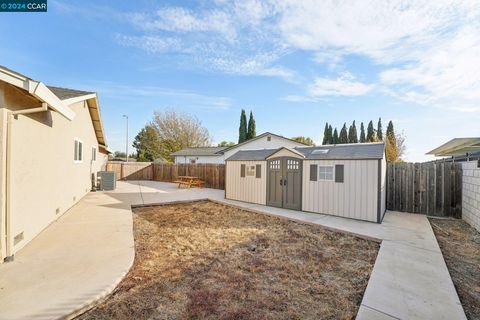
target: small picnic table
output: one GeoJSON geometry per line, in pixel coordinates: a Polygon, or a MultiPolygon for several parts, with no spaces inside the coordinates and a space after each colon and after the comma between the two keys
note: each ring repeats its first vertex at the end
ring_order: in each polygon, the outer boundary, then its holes
{"type": "Polygon", "coordinates": [[[178,183],[178,188],[179,188],[183,185],[187,186],[189,188],[194,187],[198,187],[202,188],[205,186],[205,182],[198,177],[190,176],[178,176],[178,180],[174,181],[174,183],[178,183]]]}

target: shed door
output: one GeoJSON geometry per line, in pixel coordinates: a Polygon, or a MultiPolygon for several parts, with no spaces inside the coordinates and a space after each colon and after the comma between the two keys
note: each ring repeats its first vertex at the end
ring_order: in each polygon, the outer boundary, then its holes
{"type": "Polygon", "coordinates": [[[294,158],[278,158],[268,161],[267,180],[267,205],[271,206],[282,207],[290,209],[301,210],[301,201],[302,171],[302,161],[294,158]]]}
{"type": "Polygon", "coordinates": [[[273,160],[269,160],[267,163],[268,167],[267,168],[267,205],[272,206],[278,207],[282,207],[282,191],[283,193],[282,186],[282,166],[281,159],[277,159],[273,160]]]}
{"type": "Polygon", "coordinates": [[[301,196],[302,178],[302,161],[298,159],[292,158],[283,158],[283,164],[284,168],[283,173],[284,180],[283,181],[283,207],[290,209],[301,210],[301,202],[302,194],[301,196]]]}

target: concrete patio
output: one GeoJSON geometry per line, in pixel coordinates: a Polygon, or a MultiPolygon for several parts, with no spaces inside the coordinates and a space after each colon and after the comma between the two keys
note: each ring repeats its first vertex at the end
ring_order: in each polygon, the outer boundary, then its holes
{"type": "Polygon", "coordinates": [[[16,255],[14,262],[0,265],[0,319],[47,319],[67,317],[75,314],[111,292],[128,271],[133,262],[134,254],[132,227],[131,205],[141,205],[184,200],[211,199],[260,212],[321,225],[343,231],[351,232],[364,236],[383,240],[377,259],[356,319],[466,319],[440,250],[427,218],[422,215],[388,212],[382,225],[330,216],[263,206],[224,199],[224,191],[209,189],[179,189],[173,184],[149,181],[118,182],[118,188],[113,192],[90,193],[16,255]]]}

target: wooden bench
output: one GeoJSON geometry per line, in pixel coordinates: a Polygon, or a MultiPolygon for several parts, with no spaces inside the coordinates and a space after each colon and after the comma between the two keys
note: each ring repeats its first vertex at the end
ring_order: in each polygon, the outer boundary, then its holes
{"type": "Polygon", "coordinates": [[[195,187],[203,188],[205,186],[205,182],[199,178],[198,177],[184,176],[180,176],[179,175],[178,180],[174,181],[174,183],[177,183],[179,188],[183,185],[184,185],[188,188],[195,187]]]}

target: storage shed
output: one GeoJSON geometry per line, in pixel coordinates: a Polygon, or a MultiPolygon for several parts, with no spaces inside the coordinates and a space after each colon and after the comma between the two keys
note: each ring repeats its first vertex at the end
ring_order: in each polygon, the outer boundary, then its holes
{"type": "Polygon", "coordinates": [[[303,147],[239,151],[226,160],[226,198],[236,200],[265,205],[332,215],[381,223],[386,209],[386,171],[385,148],[383,141],[376,143],[367,143],[326,145],[318,147],[303,147]]]}

